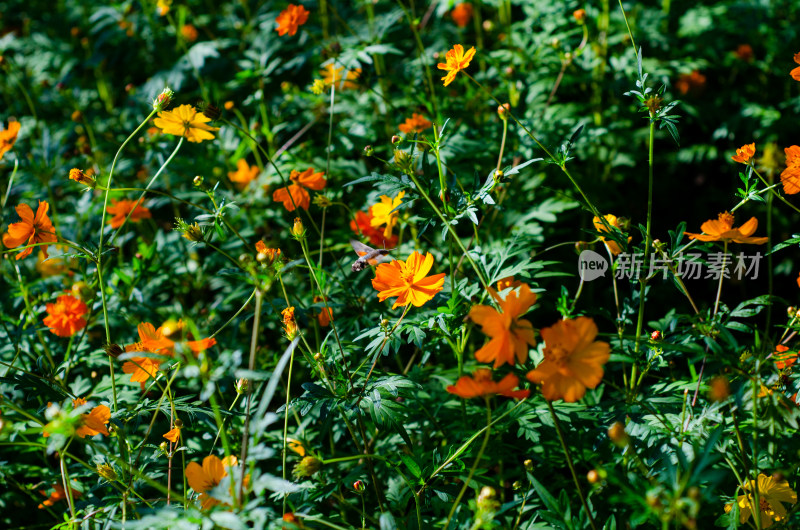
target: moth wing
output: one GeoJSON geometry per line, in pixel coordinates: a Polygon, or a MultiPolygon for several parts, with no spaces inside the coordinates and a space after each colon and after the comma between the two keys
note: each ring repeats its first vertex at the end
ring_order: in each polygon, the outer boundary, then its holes
{"type": "Polygon", "coordinates": [[[355,252],[360,256],[363,256],[373,251],[374,249],[356,240],[350,239],[350,243],[355,252]]]}

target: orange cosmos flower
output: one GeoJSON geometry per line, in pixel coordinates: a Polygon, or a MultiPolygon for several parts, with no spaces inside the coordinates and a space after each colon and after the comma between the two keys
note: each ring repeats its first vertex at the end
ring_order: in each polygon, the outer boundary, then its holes
{"type": "Polygon", "coordinates": [[[586,17],[586,13],[585,9],[578,9],[573,12],[573,17],[580,25],[584,22],[586,17]]]}
{"type": "Polygon", "coordinates": [[[211,337],[193,341],[187,341],[186,344],[190,349],[193,353],[197,354],[208,349],[217,344],[216,338],[209,338],[211,337]]]}
{"type": "Polygon", "coordinates": [[[9,121],[7,129],[0,130],[0,158],[2,158],[5,153],[12,149],[16,141],[21,125],[19,121],[9,121]]]}
{"type": "Polygon", "coordinates": [[[184,24],[181,28],[181,34],[185,40],[189,42],[193,42],[197,40],[198,36],[198,32],[196,28],[190,24],[184,24]]]}
{"type": "MultiPolygon", "coordinates": [[[[39,493],[48,498],[38,505],[38,509],[45,509],[45,507],[53,506],[57,502],[67,499],[67,495],[62,485],[58,484],[54,484],[53,487],[54,491],[49,495],[43,490],[39,490],[39,493]]],[[[82,493],[71,487],[73,499],[82,497],[82,493]]]]}
{"type": "MultiPolygon", "coordinates": [[[[622,250],[617,242],[613,240],[601,237],[602,240],[611,253],[615,256],[621,253],[622,250]]],[[[604,215],[604,217],[609,226],[620,228],[620,223],[618,218],[611,214],[604,215]]],[[[599,232],[609,232],[608,228],[603,224],[599,217],[593,217],[593,222],[595,229],[599,232]]],[[[631,237],[627,239],[630,241],[631,237]]]]}
{"type": "Polygon", "coordinates": [[[409,134],[416,133],[420,133],[432,126],[432,123],[422,115],[417,113],[412,113],[412,117],[406,119],[404,123],[399,125],[399,130],[404,133],[409,134]]]}
{"type": "Polygon", "coordinates": [[[206,125],[206,123],[212,120],[198,111],[190,105],[181,105],[175,109],[170,111],[160,111],[153,122],[155,126],[161,129],[163,133],[184,137],[191,142],[198,143],[206,140],[210,140],[214,139],[213,132],[220,129],[206,125]]]}
{"type": "Polygon", "coordinates": [[[523,282],[514,279],[514,276],[509,276],[498,280],[496,285],[497,287],[497,291],[502,291],[509,288],[516,288],[522,286],[523,282]]]}
{"type": "Polygon", "coordinates": [[[306,23],[310,12],[305,9],[302,5],[289,4],[287,8],[281,12],[275,20],[277,24],[276,30],[280,36],[286,35],[293,36],[296,34],[298,27],[306,23]]]}
{"type": "Polygon", "coordinates": [[[351,220],[350,225],[352,231],[359,236],[366,236],[372,245],[377,247],[394,248],[397,244],[399,238],[396,234],[388,238],[384,237],[384,230],[379,230],[372,226],[373,215],[369,212],[358,211],[355,215],[355,220],[351,220]]]}
{"type": "Polygon", "coordinates": [[[517,376],[510,373],[498,382],[493,381],[490,369],[483,368],[475,371],[472,377],[467,376],[463,376],[459,378],[455,385],[451,385],[446,388],[447,392],[454,394],[466,399],[477,397],[483,397],[498,394],[508,397],[519,398],[525,398],[529,396],[530,390],[512,390],[519,385],[519,380],[517,376]]]}
{"type": "Polygon", "coordinates": [[[237,160],[237,171],[233,172],[228,172],[228,177],[240,190],[245,188],[253,181],[257,178],[260,172],[259,168],[256,166],[249,166],[245,159],[244,158],[237,160]]]}
{"type": "Polygon", "coordinates": [[[106,211],[113,216],[107,221],[113,229],[118,229],[126,222],[126,218],[131,222],[139,222],[143,219],[148,219],[152,217],[150,210],[137,201],[126,199],[121,200],[111,199],[112,205],[108,206],[106,211]]]}
{"type": "Polygon", "coordinates": [[[731,241],[739,243],[752,244],[762,244],[767,241],[768,237],[751,237],[757,228],[758,222],[754,216],[739,228],[733,228],[734,216],[728,212],[720,213],[717,220],[710,220],[703,223],[701,227],[704,234],[689,233],[685,232],[691,239],[696,239],[707,242],[712,241],[731,241]]]}
{"type": "Polygon", "coordinates": [[[180,435],[180,428],[176,427],[161,436],[169,441],[173,443],[177,443],[180,435]]]}
{"type": "Polygon", "coordinates": [[[406,192],[401,190],[393,199],[383,194],[380,198],[381,202],[371,206],[369,212],[372,217],[369,222],[374,229],[384,225],[383,235],[384,239],[390,239],[392,236],[392,231],[399,218],[399,213],[395,209],[399,207],[406,192]]]}
{"type": "Polygon", "coordinates": [[[754,53],[752,47],[748,44],[742,44],[737,47],[734,53],[738,59],[747,62],[752,62],[754,57],[754,53]]]}
{"type": "Polygon", "coordinates": [[[732,160],[743,164],[747,164],[751,160],[755,153],[755,143],[751,143],[743,146],[740,148],[736,149],[736,155],[732,156],[732,160]]]}
{"type": "Polygon", "coordinates": [[[684,95],[690,92],[698,92],[702,90],[706,82],[706,77],[695,69],[694,72],[681,74],[675,84],[675,86],[680,93],[684,95]]]}
{"type": "Polygon", "coordinates": [[[298,331],[298,328],[294,313],[295,309],[293,306],[286,308],[281,312],[283,319],[284,330],[288,338],[293,339],[296,335],[298,331]]]}
{"type": "MultiPolygon", "coordinates": [[[[317,316],[320,327],[327,327],[330,325],[330,321],[333,320],[332,310],[329,306],[327,308],[323,306],[320,312],[317,316]]],[[[320,296],[314,296],[314,303],[320,303],[328,300],[320,296]]]]}
{"type": "Polygon", "coordinates": [[[217,500],[209,496],[206,492],[218,486],[222,479],[228,475],[225,467],[233,467],[237,465],[237,459],[232,456],[220,460],[217,456],[211,455],[204,458],[202,466],[194,462],[190,462],[185,469],[185,475],[190,486],[194,491],[200,494],[200,498],[203,510],[220,503],[217,500]]]}
{"type": "Polygon", "coordinates": [[[535,345],[534,334],[532,324],[527,320],[519,319],[536,301],[536,294],[531,292],[530,287],[526,284],[522,284],[519,291],[511,291],[503,301],[491,288],[490,292],[497,301],[501,311],[497,310],[490,306],[482,305],[473,306],[469,313],[469,318],[481,327],[481,332],[491,337],[490,341],[475,353],[476,358],[479,362],[488,363],[493,361],[495,369],[505,363],[513,365],[516,361],[522,364],[527,360],[529,346],[535,345]]]}
{"type": "MultiPolygon", "coordinates": [[[[800,67],[797,67],[792,70],[791,70],[790,74],[793,79],[797,81],[800,81],[800,67]]],[[[795,63],[800,64],[800,53],[796,53],[793,57],[793,59],[795,63]]]]}
{"type": "Polygon", "coordinates": [[[87,435],[91,437],[99,434],[110,435],[105,425],[109,423],[111,415],[110,409],[104,405],[95,406],[88,414],[82,414],[82,423],[75,433],[79,437],[83,438],[87,435]]]}
{"type": "MultiPolygon", "coordinates": [[[[156,329],[151,323],[143,323],[138,326],[138,331],[140,338],[139,342],[126,346],[126,352],[143,351],[168,356],[172,356],[174,352],[174,342],[164,336],[163,326],[156,329]]],[[[142,389],[144,389],[144,383],[151,377],[155,377],[160,367],[160,360],[148,357],[134,357],[123,364],[123,373],[132,374],[130,382],[139,382],[142,389]]]]}
{"type": "Polygon", "coordinates": [[[304,189],[320,190],[325,188],[327,182],[324,176],[324,172],[314,173],[313,168],[309,168],[301,173],[295,170],[291,170],[290,177],[292,183],[287,187],[285,186],[278,189],[273,193],[273,200],[283,202],[284,207],[289,211],[293,211],[298,207],[308,210],[310,203],[310,194],[304,189]]]}
{"type": "MultiPolygon", "coordinates": [[[[45,201],[40,201],[35,215],[30,207],[25,204],[21,204],[16,207],[16,211],[20,218],[20,222],[9,224],[7,232],[2,239],[4,245],[9,248],[13,248],[23,245],[31,245],[39,243],[55,243],[57,240],[52,222],[47,215],[49,204],[45,201]]],[[[16,260],[23,259],[32,253],[34,247],[28,247],[17,254],[16,260]]],[[[46,259],[48,257],[47,246],[43,245],[41,249],[46,259]]]]}
{"type": "Polygon", "coordinates": [[[458,3],[455,7],[451,12],[451,16],[456,25],[463,28],[468,24],[471,19],[473,15],[473,6],[469,3],[458,3]]]}
{"type": "Polygon", "coordinates": [[[795,194],[800,192],[800,146],[794,145],[784,149],[786,156],[786,163],[787,167],[781,172],[781,180],[786,194],[795,194]]]}
{"type": "Polygon", "coordinates": [[[70,337],[86,326],[86,320],[82,317],[88,313],[88,308],[82,300],[69,295],[62,295],[57,298],[56,303],[50,303],[46,304],[46,312],[50,315],[44,318],[43,323],[49,328],[51,332],[61,337],[70,337]]]}
{"type": "Polygon", "coordinates": [[[376,276],[372,281],[372,285],[378,292],[378,297],[381,302],[391,297],[398,297],[391,309],[411,304],[418,308],[434,297],[443,288],[445,273],[426,277],[434,262],[433,257],[429,252],[424,257],[414,250],[405,262],[401,260],[394,260],[390,263],[379,264],[376,270],[376,276]]]}
{"type": "Polygon", "coordinates": [[[441,79],[444,81],[443,85],[448,86],[455,78],[458,72],[468,67],[475,54],[475,48],[473,47],[465,53],[462,45],[456,44],[453,48],[446,53],[445,59],[446,63],[438,63],[437,68],[443,70],[448,71],[447,75],[441,79]]]}
{"type": "Polygon", "coordinates": [[[562,399],[568,402],[575,402],[583,397],[587,388],[594,388],[601,382],[603,375],[603,366],[610,358],[610,347],[608,343],[594,341],[599,330],[591,318],[583,317],[573,319],[560,321],[550,327],[541,330],[541,335],[545,343],[544,352],[544,359],[536,368],[527,374],[528,380],[537,384],[541,384],[543,396],[550,401],[562,399]]]}
{"type": "Polygon", "coordinates": [[[789,351],[788,347],[781,344],[776,346],[776,350],[773,354],[775,361],[775,365],[777,369],[782,370],[791,366],[797,361],[798,353],[797,351],[789,351]]]}
{"type": "Polygon", "coordinates": [[[342,90],[356,88],[357,84],[355,82],[361,74],[362,72],[361,68],[358,68],[350,70],[343,76],[344,66],[338,68],[337,69],[333,63],[330,63],[320,70],[320,75],[325,86],[330,86],[336,84],[335,88],[338,90],[342,90]]]}

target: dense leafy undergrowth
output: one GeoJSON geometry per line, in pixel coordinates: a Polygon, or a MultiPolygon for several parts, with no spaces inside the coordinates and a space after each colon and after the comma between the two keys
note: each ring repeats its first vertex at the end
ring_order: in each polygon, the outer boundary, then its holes
{"type": "Polygon", "coordinates": [[[800,7],[792,2],[733,3],[488,0],[470,3],[373,0],[304,2],[202,1],[46,2],[10,0],[0,12],[0,231],[0,526],[7,528],[453,528],[795,528],[800,526],[797,337],[800,153],[797,120],[800,110],[800,7]]]}

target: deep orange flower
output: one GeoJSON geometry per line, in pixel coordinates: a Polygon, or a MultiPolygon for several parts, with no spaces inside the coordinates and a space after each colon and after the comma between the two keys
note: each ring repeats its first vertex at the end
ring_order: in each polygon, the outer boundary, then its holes
{"type": "Polygon", "coordinates": [[[43,323],[49,328],[51,332],[61,337],[70,337],[86,326],[86,320],[82,317],[88,313],[88,306],[81,300],[69,295],[62,295],[57,298],[56,303],[50,303],[46,304],[46,312],[50,315],[44,318],[43,323]]]}
{"type": "Polygon", "coordinates": [[[775,361],[775,365],[777,369],[782,370],[791,366],[797,361],[798,355],[798,351],[789,351],[788,347],[781,344],[776,346],[776,350],[773,354],[775,361]]]}
{"type": "Polygon", "coordinates": [[[512,390],[519,385],[519,380],[516,375],[509,373],[497,383],[492,379],[491,370],[482,367],[474,372],[472,377],[468,376],[463,376],[459,378],[455,385],[451,385],[446,388],[447,392],[454,394],[466,399],[477,397],[483,397],[497,394],[509,397],[518,398],[525,398],[529,396],[530,390],[512,390]]]}
{"type": "Polygon", "coordinates": [[[118,229],[124,224],[130,212],[129,222],[139,222],[143,219],[148,219],[152,217],[150,210],[139,203],[129,199],[118,200],[116,199],[111,199],[112,205],[108,206],[106,211],[114,217],[107,220],[113,229],[118,229]]]}
{"type": "MultiPolygon", "coordinates": [[[[13,248],[23,245],[31,245],[39,243],[55,243],[57,240],[52,222],[47,215],[49,204],[45,201],[40,201],[35,215],[30,207],[25,204],[21,204],[16,207],[16,211],[20,218],[20,222],[10,224],[2,239],[4,245],[8,248],[13,248]]],[[[17,254],[16,260],[23,259],[32,253],[34,247],[28,247],[17,254]]],[[[45,245],[40,247],[46,258],[48,257],[47,246],[45,245]]]]}
{"type": "Polygon", "coordinates": [[[95,406],[88,414],[82,414],[82,425],[76,430],[75,434],[83,439],[86,436],[94,436],[98,434],[109,435],[106,425],[109,423],[111,415],[110,409],[104,405],[95,406]]]}
{"type": "MultiPolygon", "coordinates": [[[[39,490],[39,493],[48,498],[38,505],[38,509],[45,509],[45,507],[53,506],[55,503],[67,498],[66,492],[61,484],[55,484],[52,486],[54,490],[49,496],[44,490],[39,490]]],[[[82,497],[82,493],[72,487],[72,495],[73,499],[82,497]]]]}
{"type": "Polygon", "coordinates": [[[234,172],[228,172],[228,177],[240,190],[245,188],[260,175],[260,169],[256,166],[249,166],[247,162],[243,157],[237,161],[237,170],[234,172]]]}
{"type": "MultiPolygon", "coordinates": [[[[329,306],[327,308],[323,306],[317,316],[320,327],[327,327],[330,325],[330,321],[333,320],[332,310],[329,306]]],[[[321,296],[314,296],[314,303],[321,303],[327,300],[321,296]]]]}
{"type": "Polygon", "coordinates": [[[285,308],[281,313],[283,319],[284,331],[289,339],[293,339],[296,335],[298,331],[298,328],[294,313],[295,309],[293,306],[285,308]]]}
{"type": "Polygon", "coordinates": [[[469,312],[469,318],[481,327],[481,331],[492,339],[476,352],[475,356],[478,361],[484,363],[494,362],[495,369],[506,363],[513,365],[515,361],[522,364],[527,360],[529,346],[535,345],[534,333],[532,325],[528,320],[520,319],[536,301],[536,294],[532,292],[527,284],[522,284],[518,292],[514,291],[509,292],[505,299],[501,299],[494,290],[489,290],[502,311],[486,305],[474,305],[469,312]]]}
{"type": "Polygon", "coordinates": [[[378,297],[381,302],[391,297],[398,297],[391,309],[411,304],[418,308],[433,298],[443,288],[445,273],[426,277],[434,262],[433,256],[428,252],[424,257],[414,250],[406,261],[394,260],[390,263],[380,263],[376,270],[376,276],[372,281],[372,285],[378,292],[378,297]]]}
{"type": "Polygon", "coordinates": [[[532,382],[542,385],[543,396],[550,401],[562,399],[568,402],[575,402],[583,397],[587,388],[594,388],[601,382],[603,375],[603,366],[610,358],[610,347],[608,343],[594,340],[598,332],[597,327],[591,318],[579,317],[575,319],[562,320],[550,327],[541,330],[541,335],[545,343],[544,352],[544,360],[526,376],[532,382]]]}
{"type": "Polygon", "coordinates": [[[522,286],[523,282],[514,279],[514,276],[511,276],[499,279],[496,284],[497,288],[497,291],[503,291],[509,288],[516,288],[522,286]]]}
{"type": "Polygon", "coordinates": [[[220,460],[217,456],[211,455],[204,458],[202,466],[194,462],[190,462],[185,469],[185,475],[190,486],[194,491],[200,494],[200,498],[203,510],[220,503],[216,500],[205,493],[219,485],[222,479],[228,475],[225,467],[233,467],[237,465],[236,458],[232,456],[220,460]]]}
{"type": "Polygon", "coordinates": [[[330,86],[335,84],[335,89],[338,90],[352,89],[357,87],[356,81],[360,76],[362,72],[361,68],[356,68],[348,71],[343,76],[342,72],[345,70],[344,66],[337,68],[335,67],[334,63],[330,63],[320,71],[320,75],[325,86],[330,86]]]}
{"type": "Polygon", "coordinates": [[[280,36],[286,35],[293,36],[296,34],[298,27],[306,23],[310,12],[305,9],[302,5],[289,4],[289,6],[279,14],[276,20],[277,25],[276,30],[280,36]]]}
{"type": "Polygon", "coordinates": [[[386,240],[392,238],[392,231],[399,219],[399,212],[395,211],[401,204],[406,191],[400,191],[394,198],[384,195],[380,196],[380,202],[371,206],[369,212],[372,217],[369,222],[374,229],[384,225],[383,236],[386,240]]]}
{"type": "Polygon", "coordinates": [[[187,341],[186,344],[190,349],[192,351],[196,354],[206,350],[217,344],[216,338],[209,338],[211,337],[193,341],[187,341]]]}
{"type": "Polygon", "coordinates": [[[180,428],[176,427],[161,436],[169,441],[173,443],[177,443],[180,436],[180,428]]]}
{"type": "Polygon", "coordinates": [[[314,173],[313,168],[309,168],[301,173],[296,170],[292,170],[290,174],[290,179],[292,183],[288,187],[284,186],[276,190],[273,194],[273,200],[283,202],[284,207],[289,211],[293,211],[298,207],[308,210],[310,203],[310,196],[305,188],[316,190],[324,189],[327,183],[323,172],[314,173]]]}
{"type": "Polygon", "coordinates": [[[718,220],[710,220],[703,223],[700,227],[704,233],[700,234],[684,232],[691,239],[696,239],[707,242],[712,241],[731,241],[739,243],[752,244],[761,244],[766,243],[768,237],[751,237],[757,228],[758,222],[754,216],[739,228],[733,228],[734,216],[727,212],[718,214],[718,220]]]}
{"type": "Polygon", "coordinates": [[[786,157],[786,167],[781,174],[781,179],[784,189],[784,193],[789,194],[797,194],[800,190],[800,146],[794,145],[784,149],[786,157]]]}
{"type": "MultiPolygon", "coordinates": [[[[797,67],[792,70],[791,70],[790,74],[793,79],[797,81],[800,81],[800,67],[797,67]]],[[[800,64],[800,53],[796,53],[793,57],[793,59],[795,63],[800,64]]]]}
{"type": "MultiPolygon", "coordinates": [[[[611,253],[615,256],[621,253],[622,250],[617,242],[611,239],[601,237],[602,240],[611,253]]],[[[611,214],[604,215],[604,217],[609,226],[620,228],[619,218],[611,214]]],[[[593,217],[593,222],[595,229],[599,232],[609,232],[608,228],[603,224],[599,217],[593,217]]],[[[630,241],[631,237],[627,239],[630,241]]]]}
{"type": "Polygon", "coordinates": [[[16,141],[21,125],[19,121],[9,121],[7,129],[0,130],[0,158],[2,158],[5,153],[12,149],[16,141]]]}
{"type": "Polygon", "coordinates": [[[451,17],[458,27],[464,27],[468,24],[471,19],[473,15],[473,6],[469,3],[458,3],[451,12],[451,17]]]}
{"type": "Polygon", "coordinates": [[[737,58],[743,61],[748,62],[752,62],[754,57],[754,53],[752,47],[748,44],[740,44],[734,52],[737,58]]]}
{"type": "MultiPolygon", "coordinates": [[[[138,331],[140,338],[139,342],[126,346],[126,352],[134,352],[141,351],[170,356],[174,354],[174,342],[165,337],[163,326],[156,329],[151,323],[143,323],[138,326],[138,331]]],[[[142,389],[144,389],[144,383],[151,377],[155,377],[160,366],[160,360],[149,357],[134,357],[123,364],[123,373],[132,374],[131,382],[139,382],[142,389]]]]}
{"type": "Polygon", "coordinates": [[[404,123],[399,125],[399,130],[405,134],[420,133],[432,126],[432,122],[426,119],[423,115],[416,113],[412,113],[412,117],[406,119],[404,123]]]}
{"type": "Polygon", "coordinates": [[[706,77],[695,69],[694,72],[681,74],[675,84],[676,89],[682,94],[684,95],[690,92],[699,92],[704,88],[706,81],[706,77]]]}
{"type": "Polygon", "coordinates": [[[740,148],[736,149],[736,155],[732,156],[732,160],[739,163],[746,164],[751,160],[754,155],[756,150],[755,143],[751,143],[743,146],[740,148]]]}
{"type": "Polygon", "coordinates": [[[584,22],[586,17],[586,13],[585,9],[578,9],[573,12],[573,17],[576,21],[577,22],[582,24],[584,22]]]}
{"type": "Polygon", "coordinates": [[[446,53],[445,59],[446,63],[438,63],[437,68],[443,70],[448,71],[447,75],[441,79],[444,81],[443,85],[448,86],[455,78],[458,72],[467,68],[475,54],[475,48],[473,47],[465,53],[462,45],[456,44],[453,48],[446,53]]]}
{"type": "Polygon", "coordinates": [[[353,232],[358,235],[367,237],[372,245],[376,247],[389,248],[394,248],[397,244],[399,238],[396,234],[388,238],[384,237],[384,230],[378,229],[372,226],[373,215],[369,212],[357,211],[355,215],[355,220],[350,220],[350,227],[353,232]]]}
{"type": "Polygon", "coordinates": [[[198,36],[198,31],[193,25],[189,24],[184,24],[181,28],[181,34],[185,40],[189,42],[193,42],[197,40],[198,36]]]}

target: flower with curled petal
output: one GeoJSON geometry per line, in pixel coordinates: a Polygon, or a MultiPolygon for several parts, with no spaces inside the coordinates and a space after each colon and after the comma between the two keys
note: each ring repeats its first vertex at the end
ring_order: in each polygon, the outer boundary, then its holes
{"type": "Polygon", "coordinates": [[[445,59],[446,63],[438,63],[437,68],[448,72],[446,76],[441,78],[444,86],[448,86],[455,78],[458,72],[467,68],[475,54],[476,50],[473,47],[465,53],[462,45],[456,43],[453,48],[446,53],[445,59]]]}

